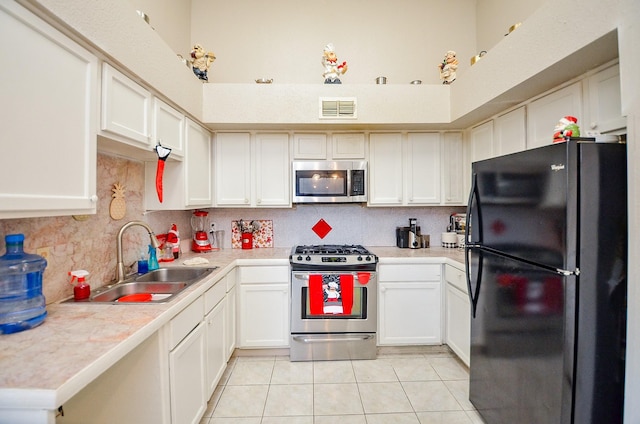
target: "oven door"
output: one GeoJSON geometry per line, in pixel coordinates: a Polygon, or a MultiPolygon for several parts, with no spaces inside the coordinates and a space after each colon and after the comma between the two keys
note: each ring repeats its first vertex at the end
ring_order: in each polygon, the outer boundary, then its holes
{"type": "Polygon", "coordinates": [[[375,272],[305,272],[293,271],[292,276],[291,317],[291,333],[375,333],[377,322],[376,316],[377,306],[377,277],[375,272]]]}

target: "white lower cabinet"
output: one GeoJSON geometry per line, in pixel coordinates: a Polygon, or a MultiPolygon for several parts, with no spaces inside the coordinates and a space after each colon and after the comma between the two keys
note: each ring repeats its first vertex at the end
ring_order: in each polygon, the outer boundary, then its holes
{"type": "Polygon", "coordinates": [[[445,306],[446,315],[445,319],[446,325],[446,343],[463,362],[468,366],[470,362],[470,303],[466,286],[466,279],[464,271],[447,264],[445,267],[445,279],[446,283],[445,306]]]}
{"type": "Polygon", "coordinates": [[[436,344],[442,343],[441,316],[441,264],[411,264],[379,264],[378,273],[379,288],[378,339],[378,345],[413,345],[436,344]]]}
{"type": "Polygon", "coordinates": [[[239,268],[239,299],[238,348],[288,347],[290,334],[289,311],[289,265],[285,266],[243,266],[239,268]]]}
{"type": "MultiPolygon", "coordinates": [[[[237,309],[237,287],[235,284],[235,277],[234,278],[234,282],[232,287],[228,289],[226,296],[226,304],[227,302],[226,313],[227,319],[225,325],[225,360],[229,361],[236,347],[236,336],[237,332],[236,329],[237,321],[236,317],[237,309]]],[[[232,273],[235,275],[235,269],[232,273]]]]}
{"type": "Polygon", "coordinates": [[[205,293],[204,297],[205,303],[205,327],[206,339],[205,350],[206,372],[206,395],[207,399],[211,396],[226,367],[227,360],[226,355],[225,336],[227,315],[226,286],[224,278],[205,293]]]}
{"type": "Polygon", "coordinates": [[[208,398],[206,394],[206,378],[205,347],[206,337],[203,317],[204,299],[200,297],[168,323],[170,344],[169,361],[171,423],[198,423],[205,411],[208,398]]]}

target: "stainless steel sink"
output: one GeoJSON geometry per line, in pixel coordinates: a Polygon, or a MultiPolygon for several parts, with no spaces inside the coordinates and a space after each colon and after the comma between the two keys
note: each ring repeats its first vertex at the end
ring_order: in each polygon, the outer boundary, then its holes
{"type": "Polygon", "coordinates": [[[135,278],[135,281],[140,282],[149,282],[153,281],[164,282],[187,282],[200,279],[210,274],[215,268],[161,268],[139,276],[135,278]]]}
{"type": "Polygon", "coordinates": [[[97,293],[92,295],[89,301],[100,303],[141,303],[159,303],[166,302],[190,285],[184,282],[135,282],[127,282],[118,284],[102,292],[98,289],[97,293]],[[137,294],[151,294],[150,300],[132,300],[125,300],[125,297],[137,294]]]}
{"type": "MultiPolygon", "coordinates": [[[[143,303],[160,303],[169,302],[186,288],[208,276],[218,267],[202,268],[161,268],[142,275],[131,276],[121,283],[100,287],[92,292],[90,298],[80,302],[97,303],[130,304],[143,303]],[[142,300],[133,298],[129,295],[151,295],[142,300]],[[125,295],[130,297],[124,299],[125,295]]],[[[65,302],[74,302],[74,299],[70,299],[65,302]]]]}

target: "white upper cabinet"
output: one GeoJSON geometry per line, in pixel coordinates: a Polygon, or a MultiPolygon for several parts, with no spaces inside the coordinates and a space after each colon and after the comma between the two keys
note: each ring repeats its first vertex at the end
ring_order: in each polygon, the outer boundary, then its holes
{"type": "Polygon", "coordinates": [[[362,133],[335,133],[331,135],[332,143],[332,159],[365,159],[365,135],[362,133]]]}
{"type": "Polygon", "coordinates": [[[619,65],[616,64],[597,73],[591,76],[585,80],[585,119],[580,128],[585,129],[585,133],[589,131],[604,133],[621,129],[626,127],[626,118],[622,115],[621,108],[621,97],[620,84],[619,65]]]}
{"type": "Polygon", "coordinates": [[[10,218],[86,214],[96,213],[96,147],[98,88],[98,61],[95,56],[15,2],[0,2],[0,26],[4,35],[0,39],[0,56],[6,61],[0,70],[3,91],[0,97],[0,108],[2,112],[2,164],[0,168],[0,218],[10,218]]]}
{"type": "Polygon", "coordinates": [[[145,149],[151,147],[151,124],[152,98],[151,93],[108,64],[104,62],[102,74],[101,130],[106,132],[107,136],[121,136],[120,141],[145,149]]]}
{"type": "Polygon", "coordinates": [[[291,207],[290,184],[290,146],[288,134],[280,133],[261,133],[253,135],[249,133],[217,133],[215,144],[215,188],[216,206],[223,207],[291,207]]]}
{"type": "Polygon", "coordinates": [[[461,205],[466,202],[466,198],[464,190],[465,175],[464,148],[462,133],[458,132],[447,132],[442,134],[441,157],[442,198],[443,204],[452,205],[461,205]]]}
{"type": "Polygon", "coordinates": [[[469,138],[470,146],[470,157],[471,163],[489,158],[494,157],[493,146],[493,121],[489,121],[470,130],[469,138]]]}
{"type": "Polygon", "coordinates": [[[403,137],[401,133],[377,133],[370,134],[369,147],[369,197],[368,204],[372,206],[382,206],[401,205],[403,202],[403,145],[402,141],[403,137]]]}
{"type": "Polygon", "coordinates": [[[528,104],[527,109],[527,148],[529,149],[548,145],[553,143],[553,135],[556,124],[565,116],[575,116],[578,120],[578,124],[582,129],[585,125],[582,121],[582,85],[580,81],[549,94],[528,104]]]}
{"type": "Polygon", "coordinates": [[[259,207],[276,206],[291,206],[290,149],[289,137],[288,134],[256,134],[255,139],[255,182],[256,186],[255,205],[259,207]]]}
{"type": "Polygon", "coordinates": [[[212,186],[213,188],[212,165],[213,159],[211,139],[211,135],[209,131],[190,119],[186,119],[184,128],[185,142],[184,161],[165,161],[162,183],[163,198],[161,202],[157,192],[156,181],[158,166],[158,160],[145,162],[145,195],[144,202],[146,210],[176,210],[191,209],[199,207],[211,207],[213,203],[212,186]]]}
{"type": "Polygon", "coordinates": [[[152,145],[160,144],[165,147],[172,148],[170,158],[183,157],[185,134],[185,116],[180,112],[159,99],[154,97],[153,102],[153,115],[152,138],[152,145]]]}
{"type": "Polygon", "coordinates": [[[323,133],[296,133],[293,137],[293,151],[294,159],[309,159],[324,160],[328,158],[327,145],[327,135],[323,133]]]}
{"type": "Polygon", "coordinates": [[[407,135],[406,178],[406,186],[407,190],[406,203],[410,205],[436,204],[440,203],[441,182],[440,161],[441,163],[440,146],[440,133],[410,133],[407,135]]]}
{"type": "Polygon", "coordinates": [[[295,133],[293,136],[293,159],[337,160],[364,160],[366,155],[365,151],[366,139],[364,133],[295,133]]]}
{"type": "Polygon", "coordinates": [[[525,107],[523,106],[498,117],[494,120],[494,154],[497,156],[518,152],[526,149],[526,120],[525,107]]]}
{"type": "Polygon", "coordinates": [[[251,200],[251,133],[217,133],[215,137],[215,152],[214,156],[215,170],[215,192],[216,206],[250,206],[251,200]]]}

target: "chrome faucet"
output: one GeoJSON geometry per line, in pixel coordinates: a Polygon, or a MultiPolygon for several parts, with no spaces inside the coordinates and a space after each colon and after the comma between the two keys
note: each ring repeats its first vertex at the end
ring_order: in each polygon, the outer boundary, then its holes
{"type": "Polygon", "coordinates": [[[125,268],[123,260],[122,241],[122,237],[125,230],[132,226],[138,225],[144,227],[148,231],[150,238],[150,243],[154,248],[158,248],[159,244],[155,234],[148,224],[142,221],[130,221],[122,226],[118,233],[117,238],[117,259],[116,280],[115,284],[122,283],[125,279],[125,268]]]}

